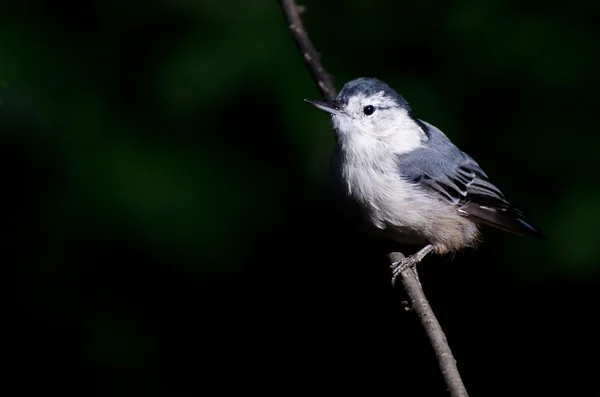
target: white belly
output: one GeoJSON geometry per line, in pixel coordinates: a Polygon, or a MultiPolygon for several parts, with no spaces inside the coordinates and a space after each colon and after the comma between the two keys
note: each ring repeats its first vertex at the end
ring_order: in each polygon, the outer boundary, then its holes
{"type": "Polygon", "coordinates": [[[460,215],[455,207],[427,194],[402,178],[393,162],[355,163],[342,158],[341,150],[337,150],[332,158],[332,174],[334,186],[344,200],[349,201],[349,205],[354,208],[354,214],[359,215],[365,230],[373,235],[386,237],[401,243],[425,244],[432,243],[442,245],[450,249],[457,249],[468,244],[477,237],[477,227],[473,222],[460,215]]]}

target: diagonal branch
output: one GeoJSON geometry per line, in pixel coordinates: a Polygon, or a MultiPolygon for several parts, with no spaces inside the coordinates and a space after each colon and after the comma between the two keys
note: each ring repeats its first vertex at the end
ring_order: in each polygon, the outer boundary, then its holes
{"type": "Polygon", "coordinates": [[[324,68],[320,60],[320,56],[311,42],[301,21],[300,14],[304,9],[295,4],[294,0],[279,0],[285,18],[288,25],[288,29],[304,59],[304,61],[311,75],[317,86],[322,98],[330,101],[336,97],[336,90],[331,77],[324,68]]]}
{"type": "MultiPolygon", "coordinates": [[[[445,335],[425,295],[419,280],[416,266],[412,267],[408,267],[400,273],[400,281],[409,298],[412,308],[416,313],[422,325],[426,332],[435,354],[445,382],[452,397],[467,397],[468,395],[461,378],[454,358],[445,335]]],[[[391,263],[398,262],[404,258],[404,255],[400,253],[390,253],[388,257],[391,263]]]]}
{"type": "MultiPolygon", "coordinates": [[[[456,363],[444,333],[431,308],[426,298],[419,280],[416,267],[409,267],[400,273],[400,280],[424,329],[436,356],[439,366],[448,389],[452,397],[468,397],[467,393],[457,368],[456,363]]],[[[304,28],[300,18],[301,8],[292,0],[279,0],[279,1],[290,32],[299,50],[302,54],[306,65],[323,98],[327,100],[335,99],[336,91],[330,75],[326,71],[321,63],[319,54],[312,44],[304,28]]],[[[400,260],[405,256],[400,253],[390,253],[388,257],[392,263],[400,260]]]]}

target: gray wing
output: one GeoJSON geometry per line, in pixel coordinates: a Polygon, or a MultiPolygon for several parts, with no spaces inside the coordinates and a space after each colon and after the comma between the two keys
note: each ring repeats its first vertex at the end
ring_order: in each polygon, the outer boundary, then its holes
{"type": "Polygon", "coordinates": [[[397,155],[398,167],[401,175],[409,181],[442,200],[457,207],[458,211],[471,218],[498,228],[518,234],[542,237],[540,230],[526,220],[524,214],[509,203],[499,189],[490,182],[488,177],[475,161],[468,155],[460,150],[438,129],[425,122],[421,122],[426,129],[429,139],[425,146],[404,154],[397,155]]]}

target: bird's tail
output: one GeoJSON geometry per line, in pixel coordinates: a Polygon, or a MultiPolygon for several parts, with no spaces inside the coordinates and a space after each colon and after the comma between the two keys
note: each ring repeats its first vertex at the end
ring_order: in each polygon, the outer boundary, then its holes
{"type": "Polygon", "coordinates": [[[530,222],[521,211],[512,207],[500,208],[495,208],[484,206],[473,202],[467,204],[461,209],[476,221],[483,223],[502,230],[520,235],[543,239],[547,238],[539,228],[530,222]]]}

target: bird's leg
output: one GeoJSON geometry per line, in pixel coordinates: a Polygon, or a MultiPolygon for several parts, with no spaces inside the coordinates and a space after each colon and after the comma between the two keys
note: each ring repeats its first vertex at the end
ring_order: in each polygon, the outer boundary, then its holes
{"type": "Polygon", "coordinates": [[[429,244],[414,254],[408,257],[404,258],[400,261],[392,263],[391,267],[393,275],[392,278],[392,285],[395,286],[395,281],[397,277],[402,271],[408,267],[414,266],[418,263],[429,253],[435,248],[432,244],[429,244]]]}

